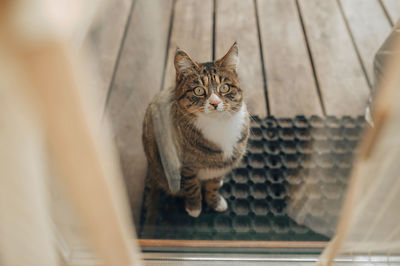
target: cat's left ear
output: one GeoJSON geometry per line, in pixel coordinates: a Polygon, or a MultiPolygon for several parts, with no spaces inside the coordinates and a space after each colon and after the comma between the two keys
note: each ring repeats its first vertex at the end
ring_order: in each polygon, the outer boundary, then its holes
{"type": "Polygon", "coordinates": [[[231,71],[236,72],[237,72],[239,63],[238,48],[237,42],[235,42],[226,54],[220,59],[216,61],[216,64],[231,71]]]}
{"type": "Polygon", "coordinates": [[[199,68],[199,66],[186,52],[179,48],[176,49],[174,63],[177,75],[178,74],[187,73],[199,68]]]}

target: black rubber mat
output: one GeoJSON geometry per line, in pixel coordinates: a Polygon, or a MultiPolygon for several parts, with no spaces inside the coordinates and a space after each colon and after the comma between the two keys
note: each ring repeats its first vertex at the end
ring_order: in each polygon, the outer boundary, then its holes
{"type": "MultiPolygon", "coordinates": [[[[315,116],[308,118],[298,116],[294,118],[284,118],[276,119],[272,117],[261,119],[254,117],[251,123],[251,135],[248,146],[248,151],[239,166],[226,176],[220,192],[228,201],[229,207],[225,213],[218,213],[207,208],[203,202],[203,211],[198,218],[191,218],[184,209],[182,199],[162,195],[158,208],[159,212],[153,230],[143,230],[147,222],[144,218],[146,211],[142,206],[141,228],[138,235],[142,238],[177,239],[232,240],[304,241],[325,241],[329,238],[317,233],[304,226],[298,224],[287,215],[287,203],[296,196],[293,189],[302,185],[307,178],[307,182],[323,183],[323,189],[315,199],[320,200],[328,200],[335,204],[341,197],[335,189],[339,186],[346,186],[349,173],[352,166],[352,161],[360,135],[365,124],[363,117],[327,117],[323,118],[315,116]],[[312,177],[307,176],[310,172],[314,173],[312,177]]],[[[334,220],[340,210],[336,208],[321,210],[310,210],[307,214],[310,218],[325,215],[331,215],[334,220]]]]}

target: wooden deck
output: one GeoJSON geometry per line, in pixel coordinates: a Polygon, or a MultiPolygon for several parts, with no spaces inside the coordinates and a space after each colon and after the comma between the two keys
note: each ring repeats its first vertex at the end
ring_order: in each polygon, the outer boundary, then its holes
{"type": "Polygon", "coordinates": [[[128,184],[136,223],[138,222],[146,165],[141,142],[141,126],[146,106],[156,92],[174,84],[173,54],[177,46],[183,48],[194,58],[200,61],[208,61],[221,57],[234,41],[238,41],[240,58],[240,73],[248,107],[252,114],[263,116],[291,117],[297,115],[363,115],[370,87],[373,83],[373,55],[389,34],[393,25],[400,16],[400,1],[396,0],[192,0],[117,0],[109,10],[95,36],[99,61],[103,91],[99,97],[112,120],[123,172],[128,184]]]}

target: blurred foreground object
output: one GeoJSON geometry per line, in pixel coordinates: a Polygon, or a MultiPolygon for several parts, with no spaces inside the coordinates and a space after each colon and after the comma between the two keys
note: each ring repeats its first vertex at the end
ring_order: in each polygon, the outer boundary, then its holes
{"type": "Polygon", "coordinates": [[[341,263],[333,260],[339,256],[355,256],[366,259],[361,265],[379,262],[379,265],[398,265],[400,261],[400,176],[400,167],[398,162],[400,157],[400,106],[399,102],[400,96],[400,42],[399,33],[400,23],[398,23],[391,35],[377,55],[379,67],[374,68],[378,75],[377,79],[378,85],[372,115],[375,127],[368,129],[361,144],[359,153],[356,159],[345,202],[342,209],[341,216],[335,235],[321,256],[318,265],[341,265],[341,263]]]}
{"type": "Polygon", "coordinates": [[[0,265],[20,266],[25,265],[141,265],[126,197],[107,125],[101,124],[98,115],[100,109],[96,107],[87,84],[88,76],[84,61],[76,56],[98,8],[98,1],[87,1],[13,0],[0,2],[0,167],[1,171],[0,186],[0,265]],[[73,253],[83,249],[93,252],[93,257],[80,259],[73,253]]]}

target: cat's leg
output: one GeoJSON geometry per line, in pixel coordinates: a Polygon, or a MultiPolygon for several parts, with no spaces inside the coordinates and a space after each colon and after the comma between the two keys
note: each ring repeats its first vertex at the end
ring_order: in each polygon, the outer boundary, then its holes
{"type": "Polygon", "coordinates": [[[195,173],[187,169],[183,169],[181,177],[181,189],[183,193],[185,204],[185,208],[188,214],[193,217],[197,217],[200,215],[202,208],[202,203],[201,186],[200,182],[197,178],[195,173]]]}
{"type": "Polygon", "coordinates": [[[222,177],[218,178],[216,178],[205,181],[204,185],[205,191],[205,200],[208,205],[215,210],[219,212],[222,212],[227,210],[228,205],[225,199],[220,195],[218,191],[221,186],[222,186],[223,182],[222,177]]]}

